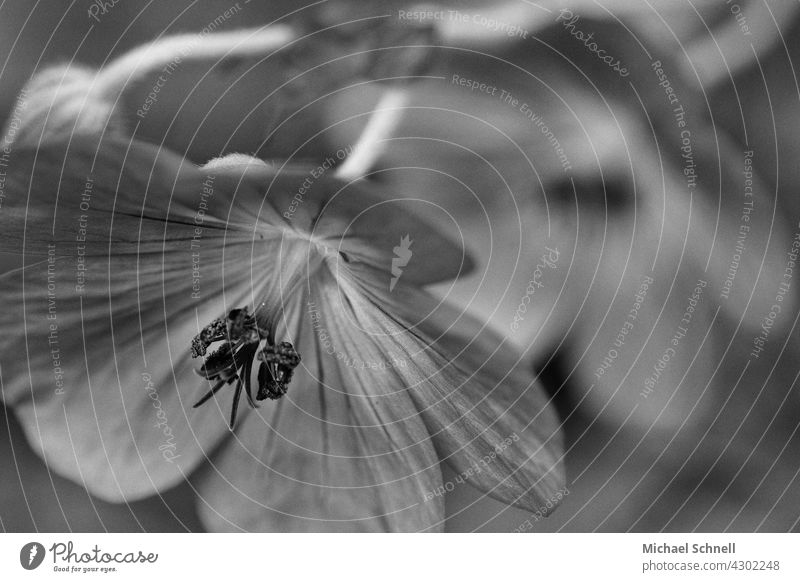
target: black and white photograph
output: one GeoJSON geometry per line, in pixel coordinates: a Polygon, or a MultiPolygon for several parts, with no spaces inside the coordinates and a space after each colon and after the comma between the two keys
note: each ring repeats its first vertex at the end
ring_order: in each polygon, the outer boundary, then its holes
{"type": "Polygon", "coordinates": [[[108,579],[264,572],[292,580],[306,567],[353,580],[392,579],[420,554],[421,572],[464,579],[608,576],[612,579],[799,579],[794,533],[800,532],[800,6],[799,0],[290,0],[0,0],[0,571],[3,580],[97,576],[108,579]],[[361,547],[378,565],[324,558],[361,547]],[[475,563],[481,553],[504,565],[475,563]],[[407,533],[390,538],[351,534],[407,533]],[[257,566],[272,553],[276,567],[257,566]]]}

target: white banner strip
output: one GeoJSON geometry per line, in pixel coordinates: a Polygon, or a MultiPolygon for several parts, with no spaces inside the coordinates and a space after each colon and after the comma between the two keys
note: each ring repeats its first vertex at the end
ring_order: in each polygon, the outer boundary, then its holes
{"type": "Polygon", "coordinates": [[[227,582],[251,580],[293,581],[428,580],[444,577],[450,580],[512,581],[521,580],[688,580],[800,580],[800,538],[791,534],[467,534],[426,535],[263,534],[8,534],[0,535],[0,580],[74,580],[83,579],[125,581],[184,579],[188,576],[227,582]]]}

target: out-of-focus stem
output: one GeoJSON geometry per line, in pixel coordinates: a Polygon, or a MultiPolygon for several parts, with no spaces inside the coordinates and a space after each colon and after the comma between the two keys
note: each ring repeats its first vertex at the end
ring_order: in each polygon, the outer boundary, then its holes
{"type": "Polygon", "coordinates": [[[408,90],[403,87],[392,87],[385,92],[379,101],[365,128],[361,134],[352,152],[338,169],[336,173],[337,177],[344,180],[354,180],[362,177],[372,169],[375,163],[385,149],[386,141],[391,135],[402,117],[404,109],[408,101],[408,90]]]}
{"type": "Polygon", "coordinates": [[[272,51],[277,50],[296,39],[296,32],[289,26],[274,25],[265,28],[241,30],[232,32],[216,32],[212,34],[184,34],[149,43],[130,51],[101,69],[92,88],[95,95],[106,98],[118,95],[131,83],[157,72],[172,64],[176,66],[183,62],[199,62],[225,58],[239,58],[251,56],[266,56],[272,51]]]}

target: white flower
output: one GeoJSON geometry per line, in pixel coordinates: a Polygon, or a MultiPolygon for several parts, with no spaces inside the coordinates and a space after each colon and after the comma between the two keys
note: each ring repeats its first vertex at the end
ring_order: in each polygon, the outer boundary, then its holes
{"type": "MultiPolygon", "coordinates": [[[[27,94],[34,111],[14,149],[0,221],[5,250],[22,254],[25,267],[0,278],[5,303],[0,351],[4,402],[14,408],[33,446],[53,470],[76,481],[105,500],[130,501],[165,490],[193,474],[204,524],[215,530],[441,530],[443,525],[442,477],[439,462],[444,461],[480,489],[505,502],[534,510],[564,484],[559,423],[545,394],[513,347],[479,322],[429,295],[421,286],[457,277],[472,265],[464,250],[431,228],[414,201],[381,197],[368,182],[347,183],[323,174],[303,186],[313,168],[265,163],[247,156],[227,156],[199,168],[172,151],[130,137],[109,105],[84,111],[81,98],[54,100],[58,90],[27,94]],[[249,309],[247,345],[260,352],[288,341],[301,358],[282,397],[255,410],[242,405],[234,433],[229,430],[231,392],[240,380],[261,386],[269,380],[253,358],[202,370],[190,355],[204,326],[249,309]],[[415,254],[392,291],[388,288],[393,248],[403,236],[414,241],[415,254]],[[215,385],[222,390],[202,407],[191,406],[215,385]]],[[[246,337],[241,327],[227,339],[246,337]]]]}

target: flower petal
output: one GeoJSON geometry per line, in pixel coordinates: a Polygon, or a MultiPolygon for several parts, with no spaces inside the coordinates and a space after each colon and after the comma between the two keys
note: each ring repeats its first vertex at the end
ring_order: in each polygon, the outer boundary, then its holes
{"type": "Polygon", "coordinates": [[[426,258],[410,261],[402,268],[404,281],[420,285],[453,279],[469,272],[474,267],[462,241],[456,242],[445,236],[428,218],[436,210],[436,206],[419,199],[391,198],[391,192],[379,192],[381,185],[366,181],[346,183],[326,174],[332,165],[302,168],[294,165],[270,166],[253,158],[235,155],[216,160],[207,167],[210,173],[222,168],[229,178],[240,174],[249,187],[237,189],[235,199],[224,202],[232,206],[242,223],[257,217],[258,222],[284,229],[324,245],[345,255],[351,269],[360,264],[381,271],[388,284],[397,247],[405,237],[412,241],[412,249],[423,249],[426,258]]]}
{"type": "Polygon", "coordinates": [[[547,502],[553,500],[555,492],[564,487],[563,440],[560,421],[543,387],[533,378],[527,354],[520,354],[510,341],[470,316],[420,291],[407,286],[398,287],[389,294],[380,287],[373,287],[373,299],[395,313],[413,332],[395,338],[410,354],[411,361],[426,374],[410,385],[409,391],[435,442],[440,455],[460,476],[498,500],[529,510],[537,510],[547,502]],[[426,348],[419,344],[418,334],[429,342],[426,348]]]}
{"type": "Polygon", "coordinates": [[[372,268],[355,267],[342,256],[327,254],[307,272],[307,286],[295,282],[281,289],[286,331],[275,336],[301,347],[302,366],[285,401],[265,406],[262,417],[250,416],[241,432],[241,441],[220,451],[217,464],[202,475],[200,512],[211,529],[321,530],[360,529],[418,530],[439,528],[440,513],[431,509],[445,490],[441,483],[431,443],[462,476],[500,500],[531,509],[540,507],[563,484],[562,447],[558,421],[543,391],[524,370],[513,350],[467,317],[462,317],[402,280],[392,293],[372,268]],[[457,326],[456,333],[444,333],[450,323],[457,326]],[[334,459],[328,459],[329,451],[336,451],[334,459]]]}
{"type": "Polygon", "coordinates": [[[200,494],[199,512],[210,530],[291,531],[418,531],[443,529],[443,498],[432,494],[442,485],[438,460],[424,424],[401,382],[400,369],[414,365],[406,361],[393,361],[391,352],[376,353],[369,338],[354,338],[347,329],[361,306],[339,301],[331,272],[322,269],[306,291],[295,293],[284,306],[294,333],[286,338],[294,343],[302,357],[287,395],[277,402],[266,402],[256,415],[249,416],[236,437],[213,458],[213,464],[198,476],[200,494]]]}
{"type": "Polygon", "coordinates": [[[72,145],[52,145],[37,151],[15,148],[1,217],[3,245],[23,255],[24,268],[0,278],[5,305],[0,318],[4,331],[0,343],[3,401],[15,408],[34,447],[55,471],[84,484],[92,493],[109,500],[123,500],[150,495],[182,480],[229,431],[223,419],[229,412],[210,405],[192,412],[191,405],[209,386],[194,374],[189,354],[190,341],[200,328],[232,308],[248,304],[254,293],[259,294],[269,270],[267,250],[252,257],[253,234],[234,229],[241,217],[236,213],[229,229],[222,220],[200,214],[204,201],[234,199],[225,189],[237,187],[220,174],[213,183],[214,194],[207,194],[208,177],[173,154],[134,142],[74,138],[72,145]]]}

